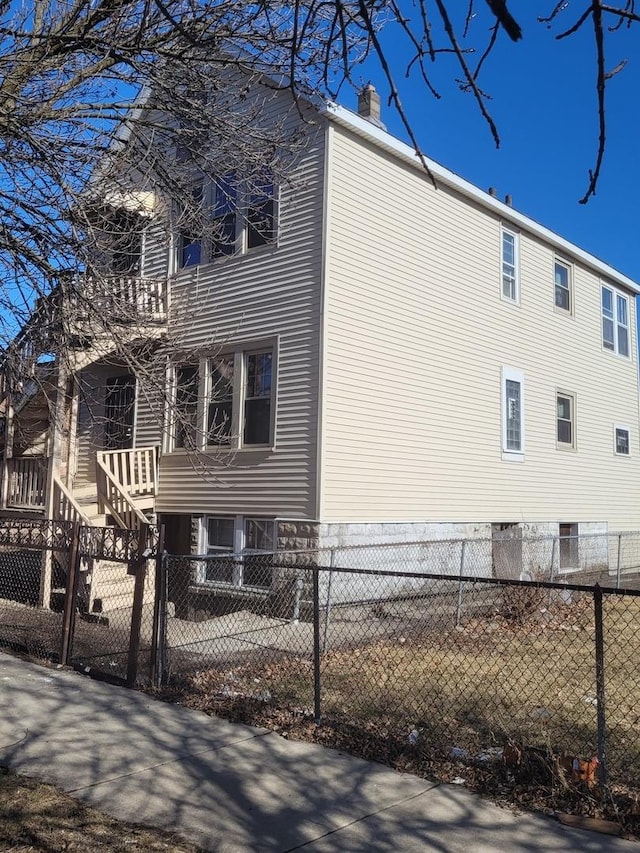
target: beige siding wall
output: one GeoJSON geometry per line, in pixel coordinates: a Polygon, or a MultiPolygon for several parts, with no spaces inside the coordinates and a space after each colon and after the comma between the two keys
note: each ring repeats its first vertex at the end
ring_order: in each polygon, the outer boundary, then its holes
{"type": "MultiPolygon", "coordinates": [[[[277,399],[274,448],[267,450],[240,450],[233,456],[196,457],[183,451],[165,452],[162,457],[157,511],[164,513],[211,513],[314,518],[316,513],[316,484],[318,372],[324,148],[324,132],[320,126],[306,126],[306,149],[298,155],[286,185],[280,187],[278,242],[276,246],[263,246],[234,257],[178,272],[172,279],[172,351],[184,353],[183,361],[218,353],[223,346],[237,348],[264,340],[272,341],[277,351],[277,399]]],[[[299,121],[293,112],[290,121],[299,121]]]]}
{"type": "Polygon", "coordinates": [[[427,177],[336,128],[333,132],[327,275],[321,521],[419,521],[608,521],[611,529],[637,528],[640,521],[640,458],[634,299],[630,298],[633,357],[629,360],[603,350],[601,343],[600,284],[598,276],[583,266],[573,264],[575,307],[573,317],[554,309],[553,250],[525,232],[520,235],[521,304],[517,307],[500,299],[500,219],[441,186],[436,191],[427,177]],[[522,371],[525,377],[525,460],[521,463],[501,460],[501,369],[504,365],[522,371]],[[577,450],[567,452],[556,447],[555,395],[557,388],[577,396],[577,450]],[[631,457],[613,455],[613,423],[625,424],[631,428],[631,457]]]}

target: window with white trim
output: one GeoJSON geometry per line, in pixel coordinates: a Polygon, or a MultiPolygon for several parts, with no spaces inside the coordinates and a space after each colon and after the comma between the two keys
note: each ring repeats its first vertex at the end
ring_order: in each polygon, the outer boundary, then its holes
{"type": "Polygon", "coordinates": [[[510,458],[522,460],[524,452],[524,375],[521,371],[506,367],[502,367],[502,442],[503,458],[510,458]]]}
{"type": "Polygon", "coordinates": [[[273,560],[272,556],[275,546],[275,523],[273,519],[256,517],[246,518],[239,516],[228,517],[222,516],[210,516],[203,520],[204,528],[204,553],[211,559],[203,560],[204,566],[203,579],[209,582],[266,589],[271,586],[273,571],[273,560]],[[226,558],[226,554],[234,556],[226,558]]]}
{"type": "Polygon", "coordinates": [[[273,345],[253,348],[241,348],[205,359],[197,365],[179,365],[174,368],[173,421],[171,449],[203,450],[215,447],[227,447],[234,449],[271,447],[274,443],[275,423],[275,358],[273,345]]]}
{"type": "Polygon", "coordinates": [[[518,234],[503,227],[501,233],[501,258],[502,280],[502,295],[504,299],[515,303],[519,302],[518,261],[518,234]]]}
{"type": "Polygon", "coordinates": [[[630,431],[628,427],[620,425],[614,425],[614,451],[616,455],[626,456],[630,456],[630,431]]]}
{"type": "Polygon", "coordinates": [[[601,292],[602,336],[602,343],[604,348],[624,356],[628,357],[630,352],[629,319],[629,301],[628,296],[608,286],[602,285],[601,292]]]}
{"type": "Polygon", "coordinates": [[[572,313],[572,291],[571,268],[569,265],[559,260],[555,260],[554,267],[555,306],[560,309],[568,313],[572,313]]]}
{"type": "Polygon", "coordinates": [[[559,448],[570,449],[575,449],[575,419],[576,403],[574,394],[563,392],[557,392],[556,397],[556,434],[557,444],[559,448]]]}
{"type": "Polygon", "coordinates": [[[277,232],[277,188],[269,177],[260,177],[251,181],[240,181],[234,173],[229,172],[218,177],[209,185],[198,185],[193,189],[194,207],[179,214],[176,267],[181,269],[202,264],[276,242],[277,232]]]}

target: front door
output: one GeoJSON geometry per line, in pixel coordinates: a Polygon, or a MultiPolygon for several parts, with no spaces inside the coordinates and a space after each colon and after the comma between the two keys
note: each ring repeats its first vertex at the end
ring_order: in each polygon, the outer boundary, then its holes
{"type": "Polygon", "coordinates": [[[113,450],[130,449],[133,445],[136,386],[135,377],[127,375],[109,378],[106,382],[104,444],[105,450],[113,450]]]}

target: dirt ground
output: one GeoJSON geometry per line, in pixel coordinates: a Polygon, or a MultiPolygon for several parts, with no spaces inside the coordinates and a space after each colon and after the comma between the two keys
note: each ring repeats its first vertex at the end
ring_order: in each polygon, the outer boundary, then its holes
{"type": "Polygon", "coordinates": [[[62,850],[68,853],[124,853],[130,851],[185,853],[201,853],[201,848],[186,842],[174,834],[119,822],[94,809],[87,807],[52,786],[16,775],[0,767],[0,851],[10,850],[16,853],[55,853],[62,850]]]}

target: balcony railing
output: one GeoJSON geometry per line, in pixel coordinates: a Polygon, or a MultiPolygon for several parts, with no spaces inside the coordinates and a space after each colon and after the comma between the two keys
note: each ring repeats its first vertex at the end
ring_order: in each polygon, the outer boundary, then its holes
{"type": "Polygon", "coordinates": [[[48,459],[40,456],[32,456],[28,457],[15,457],[7,460],[7,475],[8,479],[7,504],[10,508],[31,509],[44,509],[45,503],[48,459]]]}
{"type": "Polygon", "coordinates": [[[69,292],[67,315],[70,321],[93,315],[97,315],[108,322],[117,325],[156,323],[164,323],[167,319],[167,281],[163,280],[124,276],[114,276],[101,278],[87,277],[74,283],[69,292]]]}
{"type": "Polygon", "coordinates": [[[0,369],[8,389],[24,382],[25,377],[34,376],[38,364],[52,360],[63,345],[69,349],[84,348],[97,338],[103,338],[115,328],[162,326],[168,320],[168,284],[166,280],[127,276],[107,276],[103,277],[80,276],[63,281],[47,296],[43,296],[36,301],[31,316],[0,359],[0,369]]]}

